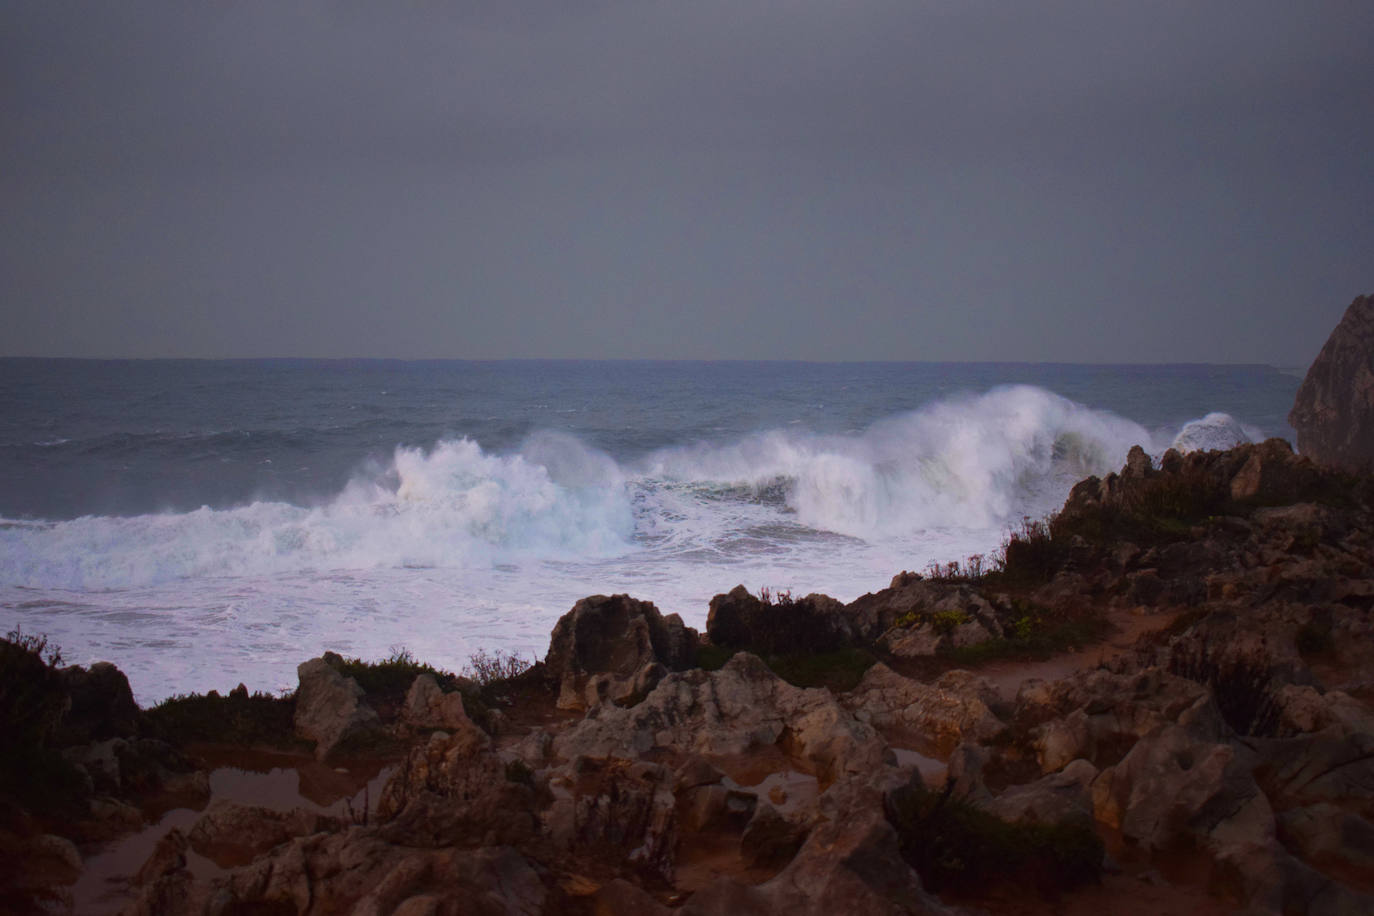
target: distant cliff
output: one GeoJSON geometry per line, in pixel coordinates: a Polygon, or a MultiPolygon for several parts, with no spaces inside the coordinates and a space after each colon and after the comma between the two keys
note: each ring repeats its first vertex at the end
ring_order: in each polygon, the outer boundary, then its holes
{"type": "Polygon", "coordinates": [[[1352,302],[1307,373],[1288,418],[1298,435],[1299,452],[1318,462],[1351,470],[1374,469],[1374,296],[1359,296],[1352,302]]]}

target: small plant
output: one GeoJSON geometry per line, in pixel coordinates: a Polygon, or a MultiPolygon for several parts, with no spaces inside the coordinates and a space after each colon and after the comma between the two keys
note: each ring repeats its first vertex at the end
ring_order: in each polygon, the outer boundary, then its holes
{"type": "Polygon", "coordinates": [[[760,588],[759,597],[760,602],[766,605],[785,607],[792,606],[795,602],[790,589],[781,589],[774,591],[765,586],[760,588]]]}
{"type": "Polygon", "coordinates": [[[1170,672],[1209,687],[1224,720],[1240,736],[1279,737],[1281,715],[1276,696],[1277,688],[1268,664],[1262,656],[1239,655],[1225,658],[1214,652],[1206,642],[1199,641],[1176,647],[1170,655],[1168,668],[1170,672]]]}
{"type": "Polygon", "coordinates": [[[979,894],[998,884],[1017,886],[1032,884],[1036,892],[1049,896],[1099,879],[1105,847],[1088,821],[1068,821],[1057,824],[1017,824],[1005,822],[952,794],[952,783],[942,792],[933,792],[921,786],[908,786],[888,794],[884,800],[885,815],[898,834],[901,852],[930,890],[979,894]]]}
{"type": "Polygon", "coordinates": [[[484,649],[479,648],[476,652],[470,655],[468,663],[462,670],[462,675],[472,680],[484,688],[520,676],[534,664],[520,655],[499,650],[489,653],[484,649]]]}
{"type": "Polygon", "coordinates": [[[21,625],[16,625],[15,629],[7,632],[5,639],[21,651],[28,653],[41,659],[48,668],[54,669],[62,667],[63,658],[60,647],[54,645],[50,645],[46,634],[35,635],[23,633],[21,625]]]}
{"type": "Polygon", "coordinates": [[[970,618],[965,612],[955,609],[934,612],[930,618],[933,630],[942,636],[951,634],[959,627],[969,622],[970,618]]]}

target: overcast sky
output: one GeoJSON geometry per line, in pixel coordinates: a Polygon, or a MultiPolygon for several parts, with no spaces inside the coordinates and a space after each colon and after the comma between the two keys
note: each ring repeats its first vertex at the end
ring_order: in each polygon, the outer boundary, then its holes
{"type": "Polygon", "coordinates": [[[1309,364],[1352,297],[1374,291],[1374,6],[1358,0],[1067,2],[736,0],[495,0],[491,2],[5,2],[0,13],[0,354],[68,356],[289,356],[880,359],[1309,364]]]}

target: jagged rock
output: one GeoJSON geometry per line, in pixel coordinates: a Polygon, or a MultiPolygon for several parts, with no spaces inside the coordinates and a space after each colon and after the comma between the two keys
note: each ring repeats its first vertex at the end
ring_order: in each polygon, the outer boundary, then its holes
{"type": "Polygon", "coordinates": [[[712,597],[707,620],[707,634],[712,644],[762,655],[823,651],[844,647],[854,643],[857,636],[840,602],[825,595],[813,594],[800,599],[765,602],[740,585],[729,592],[712,597]]]}
{"type": "Polygon", "coordinates": [[[1098,769],[1086,760],[1078,759],[1059,770],[1032,783],[1011,787],[983,806],[990,812],[1005,821],[1031,823],[1054,824],[1072,820],[1091,821],[1093,813],[1092,782],[1098,774],[1098,769]]]}
{"type": "Polygon", "coordinates": [[[625,595],[597,596],[582,599],[555,624],[545,662],[549,678],[559,685],[558,708],[580,710],[604,701],[622,702],[652,686],[665,670],[682,670],[692,665],[695,657],[696,631],[684,626],[679,615],[662,616],[654,605],[625,595]],[[600,676],[595,687],[589,690],[589,683],[600,676]]]}
{"type": "Polygon", "coordinates": [[[1349,869],[1364,870],[1374,873],[1374,823],[1332,804],[1322,803],[1281,812],[1278,816],[1278,834],[1283,844],[1309,861],[1319,865],[1335,864],[1349,869]]]}
{"type": "Polygon", "coordinates": [[[425,745],[414,748],[380,793],[377,814],[384,838],[411,846],[486,845],[517,843],[535,832],[535,789],[526,778],[529,772],[510,767],[492,748],[489,737],[474,727],[450,735],[436,731],[425,745]]]}
{"type": "Polygon", "coordinates": [[[997,702],[996,691],[982,679],[963,671],[946,672],[933,684],[924,684],[898,674],[886,665],[878,663],[869,668],[859,685],[841,698],[841,702],[857,716],[879,729],[900,729],[917,733],[940,749],[948,750],[967,738],[980,741],[990,739],[1005,727],[989,706],[997,702]]]}
{"type": "Polygon", "coordinates": [[[872,728],[859,722],[837,702],[829,690],[796,688],[779,678],[757,657],[741,651],[717,672],[694,670],[670,674],[639,704],[631,708],[604,707],[554,739],[554,753],[566,759],[581,756],[641,755],[658,746],[684,753],[730,756],[777,745],[814,767],[825,783],[848,771],[868,771],[882,763],[887,750],[872,728]]]}
{"type": "Polygon", "coordinates": [[[416,676],[406,696],[402,712],[402,721],[413,728],[457,731],[475,727],[467,715],[463,703],[463,695],[458,691],[444,693],[431,674],[423,673],[416,676]]]}
{"type": "Polygon", "coordinates": [[[1348,730],[1374,734],[1374,714],[1362,703],[1342,691],[1330,691],[1323,693],[1311,685],[1285,684],[1274,693],[1275,701],[1280,710],[1279,732],[1290,734],[1315,732],[1336,725],[1348,730]]]}
{"type": "Polygon", "coordinates": [[[721,879],[696,893],[680,912],[685,916],[771,914],[793,914],[797,916],[831,916],[845,911],[885,916],[950,913],[939,901],[925,892],[918,876],[901,857],[895,832],[878,811],[869,810],[843,821],[823,823],[812,832],[788,866],[775,877],[753,888],[731,879],[721,879]]]}
{"type": "Polygon", "coordinates": [[[242,864],[294,837],[308,835],[325,830],[338,829],[341,825],[337,820],[300,809],[289,812],[280,812],[260,807],[244,805],[225,799],[216,799],[191,828],[187,837],[191,849],[223,866],[242,864]]]}
{"type": "Polygon", "coordinates": [[[1354,298],[1308,371],[1298,391],[1288,421],[1298,433],[1298,447],[1302,453],[1322,463],[1357,470],[1369,468],[1374,459],[1374,295],[1354,298]]]}
{"type": "MultiPolygon", "coordinates": [[[[1102,669],[1083,672],[1053,684],[1028,682],[1017,695],[1016,719],[1040,723],[1031,730],[1031,744],[1043,773],[1051,773],[1080,757],[1100,767],[1114,764],[1141,737],[1184,716],[1196,721],[1216,713],[1205,687],[1152,666],[1134,673],[1119,673],[1102,669]]],[[[1219,720],[1214,720],[1216,738],[1221,735],[1219,720]]]]}
{"type": "Polygon", "coordinates": [[[354,740],[379,731],[382,726],[377,715],[363,700],[364,692],[355,680],[342,675],[323,658],[316,658],[299,665],[294,723],[296,735],[316,743],[315,754],[318,759],[324,759],[344,740],[354,740]]]}
{"type": "Polygon", "coordinates": [[[191,888],[186,897],[165,899],[161,910],[147,910],[166,916],[210,912],[346,912],[361,916],[386,916],[397,913],[462,913],[477,916],[538,916],[545,911],[549,895],[535,868],[517,850],[503,846],[474,849],[417,849],[387,843],[370,830],[355,828],[342,833],[320,834],[294,839],[251,863],[212,880],[207,888],[191,888]]]}
{"type": "Polygon", "coordinates": [[[1142,738],[1118,765],[1102,771],[1092,786],[1096,819],[1120,830],[1124,838],[1146,850],[1161,850],[1190,840],[1211,846],[1215,855],[1235,844],[1271,842],[1274,836],[1274,816],[1268,800],[1251,775],[1255,763],[1246,749],[1234,744],[1214,742],[1181,725],[1170,725],[1142,738]]]}
{"type": "Polygon", "coordinates": [[[179,829],[173,828],[156,843],[152,852],[134,876],[134,883],[141,886],[150,886],[171,873],[184,869],[187,864],[186,854],[190,846],[188,839],[179,829]]]}
{"type": "Polygon", "coordinates": [[[1291,738],[1255,742],[1261,760],[1255,772],[1256,779],[1277,808],[1284,809],[1327,803],[1335,804],[1374,820],[1374,733],[1350,730],[1340,725],[1332,725],[1317,732],[1291,738]]]}

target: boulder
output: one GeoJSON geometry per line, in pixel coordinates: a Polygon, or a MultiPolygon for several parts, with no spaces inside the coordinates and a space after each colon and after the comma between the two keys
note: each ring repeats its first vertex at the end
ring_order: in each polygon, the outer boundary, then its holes
{"type": "Polygon", "coordinates": [[[77,744],[119,737],[130,738],[138,734],[141,715],[126,677],[120,669],[108,662],[97,662],[88,669],[75,665],[61,670],[62,679],[71,699],[71,707],[63,720],[58,739],[60,744],[77,744]]]}
{"type": "Polygon", "coordinates": [[[315,755],[323,761],[342,741],[362,739],[381,730],[381,722],[375,711],[363,701],[364,692],[356,681],[341,674],[324,658],[316,658],[298,665],[298,686],[294,719],[295,732],[299,737],[316,742],[315,755]]]}
{"type": "Polygon", "coordinates": [[[583,598],[555,624],[545,662],[549,678],[559,686],[558,708],[578,710],[595,706],[605,701],[624,702],[647,691],[666,672],[690,668],[695,658],[696,632],[685,626],[677,614],[664,617],[652,603],[639,601],[626,595],[598,596],[583,598]]]}
{"type": "Polygon", "coordinates": [[[1298,433],[1298,449],[1305,455],[1321,463],[1352,470],[1364,470],[1374,465],[1374,296],[1358,296],[1350,305],[1308,371],[1298,391],[1288,421],[1298,433]]]}
{"type": "Polygon", "coordinates": [[[1246,749],[1235,744],[1214,742],[1181,725],[1167,725],[1141,739],[1117,766],[1104,769],[1092,785],[1095,818],[1119,830],[1126,840],[1149,852],[1194,843],[1209,848],[1216,857],[1235,844],[1272,843],[1275,831],[1274,816],[1268,800],[1251,775],[1255,763],[1246,749]]]}
{"type": "Polygon", "coordinates": [[[475,727],[467,715],[461,692],[444,693],[431,674],[423,673],[416,676],[405,699],[402,711],[402,721],[413,728],[424,729],[440,729],[448,731],[464,730],[475,727]]]}

